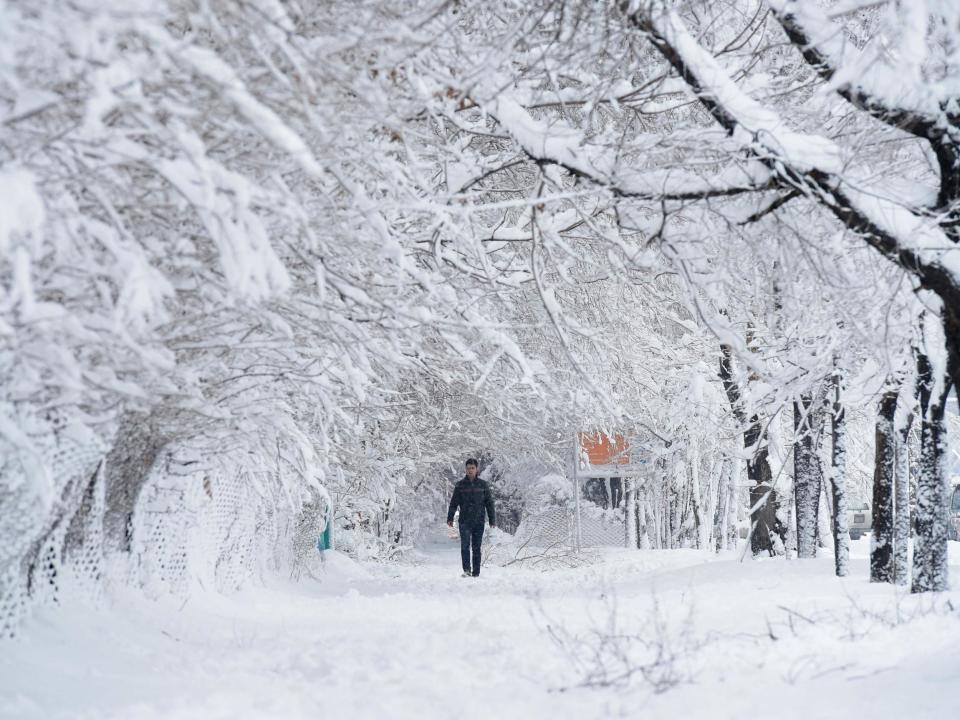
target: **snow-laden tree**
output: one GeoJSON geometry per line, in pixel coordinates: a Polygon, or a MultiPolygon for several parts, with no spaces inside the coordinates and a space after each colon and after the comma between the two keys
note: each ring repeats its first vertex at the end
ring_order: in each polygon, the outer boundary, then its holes
{"type": "MultiPolygon", "coordinates": [[[[756,158],[769,172],[773,183],[787,193],[797,192],[817,202],[908,275],[912,284],[938,302],[946,346],[945,362],[937,362],[936,377],[960,381],[960,326],[955,313],[960,304],[960,280],[951,250],[957,239],[957,127],[957,8],[951,3],[887,3],[862,49],[851,34],[864,24],[844,19],[848,12],[830,13],[815,3],[787,0],[768,3],[782,30],[801,55],[806,67],[844,100],[881,125],[925,142],[913,153],[931,152],[937,161],[927,185],[936,185],[935,197],[914,198],[897,191],[901,183],[883,183],[884,172],[866,164],[851,147],[790,126],[775,109],[763,104],[734,82],[730,72],[692,36],[682,16],[663,3],[632,3],[624,8],[628,20],[647,33],[658,50],[695,93],[702,104],[748,157],[756,158]]],[[[924,420],[932,425],[919,494],[924,525],[918,535],[913,588],[917,591],[946,588],[945,481],[942,464],[943,407],[949,383],[942,382],[924,420]]],[[[934,340],[927,348],[937,359],[942,356],[941,346],[934,340]]],[[[885,172],[902,181],[902,173],[891,168],[885,172]]]]}
{"type": "MultiPolygon", "coordinates": [[[[555,213],[574,211],[585,222],[608,212],[615,216],[617,231],[599,230],[612,248],[633,259],[645,243],[658,242],[667,255],[681,259],[697,254],[711,230],[724,239],[729,226],[791,212],[819,216],[800,250],[828,258],[838,230],[846,229],[890,266],[876,273],[885,298],[918,289],[920,302],[942,321],[946,355],[930,332],[924,333],[935,379],[960,375],[955,359],[957,287],[952,248],[954,231],[956,44],[956,8],[947,3],[882,3],[864,10],[806,2],[665,3],[640,1],[616,4],[552,3],[508,7],[489,22],[484,46],[497,46],[501,52],[483,54],[469,37],[455,48],[470,70],[448,80],[452,120],[487,132],[491,119],[529,160],[561,174],[544,173],[555,213]],[[625,232],[643,241],[631,251],[625,232]],[[820,231],[831,216],[834,232],[820,231]]],[[[917,544],[915,590],[944,586],[943,479],[938,441],[931,442],[921,504],[933,514],[917,544]]],[[[891,350],[903,355],[905,332],[895,340],[870,338],[867,346],[897,373],[903,363],[883,356],[891,350]]],[[[731,334],[716,305],[708,323],[749,363],[748,342],[731,334]]],[[[930,438],[940,438],[946,383],[940,382],[927,416],[930,438]]],[[[834,359],[819,335],[801,338],[817,348],[824,380],[834,359]]]]}
{"type": "MultiPolygon", "coordinates": [[[[728,273],[738,253],[751,253],[758,237],[737,227],[761,223],[784,201],[750,198],[744,202],[724,204],[720,201],[771,188],[766,179],[757,183],[754,171],[765,177],[762,166],[738,160],[736,145],[698,146],[693,140],[721,141],[705,127],[703,114],[663,73],[663,67],[611,7],[570,3],[513,7],[493,20],[481,42],[467,35],[444,54],[444,68],[466,64],[473,71],[439,84],[435,95],[452,97],[444,117],[463,134],[489,138],[491,119],[514,139],[497,164],[489,159],[498,146],[471,140],[467,147],[480,155],[465,186],[473,192],[460,200],[496,230],[483,240],[527,245],[537,264],[556,262],[562,283],[569,280],[564,268],[580,256],[572,239],[590,232],[607,250],[607,268],[594,274],[648,271],[656,247],[689,283],[697,313],[718,335],[719,344],[735,348],[759,381],[759,396],[770,395],[773,407],[792,400],[780,391],[799,393],[816,388],[835,372],[830,346],[844,346],[846,336],[822,325],[842,327],[845,311],[858,320],[850,324],[854,334],[864,326],[860,303],[839,302],[844,311],[824,311],[825,319],[800,342],[781,343],[762,373],[748,348],[758,322],[736,306],[757,282],[742,288],[718,278],[714,263],[719,254],[728,273]],[[784,354],[800,352],[804,343],[811,348],[801,373],[783,372],[784,354]],[[522,214],[487,200],[505,195],[534,206],[522,214]],[[491,56],[482,49],[488,45],[517,49],[491,56]],[[724,319],[739,311],[739,333],[724,319]],[[730,244],[731,231],[745,240],[744,244],[730,244]],[[713,198],[707,208],[690,203],[713,198]],[[724,170],[725,159],[740,170],[724,170]],[[701,168],[714,175],[705,180],[701,168]]],[[[760,507],[769,494],[770,472],[765,470],[763,427],[767,420],[752,412],[743,416],[760,507]]],[[[787,229],[798,237],[797,246],[779,258],[786,279],[769,283],[747,303],[766,305],[765,313],[784,303],[769,299],[772,285],[793,283],[808,240],[787,223],[787,229]]],[[[552,312],[559,339],[567,346],[578,338],[577,313],[552,312]]],[[[541,281],[537,285],[546,308],[556,307],[557,286],[541,281]]],[[[479,5],[461,21],[467,25],[485,16],[479,5]]],[[[795,334],[788,321],[768,322],[761,324],[795,334]]],[[[732,47],[734,56],[750,58],[756,47],[732,47]]],[[[733,39],[743,34],[736,28],[720,29],[733,39]]],[[[828,239],[836,233],[820,226],[815,231],[828,239]]],[[[836,256],[847,248],[831,238],[836,256]]],[[[816,293],[817,283],[806,282],[807,294],[816,293]]]]}
{"type": "MultiPolygon", "coordinates": [[[[63,559],[65,534],[78,523],[86,497],[98,498],[107,548],[137,553],[137,529],[159,503],[149,485],[176,465],[175,496],[218,504],[253,504],[281,528],[320,482],[335,490],[346,510],[384,514],[404,485],[404,464],[394,457],[412,442],[408,433],[390,433],[435,386],[474,382],[481,374],[511,388],[500,409],[509,414],[540,380],[499,318],[503,292],[517,289],[517,278],[495,276],[482,260],[428,246],[436,225],[434,208],[423,199],[436,191],[437,148],[447,147],[418,116],[422,103],[401,64],[422,49],[416,36],[392,43],[358,28],[392,26],[394,10],[374,3],[359,10],[348,3],[312,7],[225,1],[137,3],[111,9],[98,2],[4,5],[0,73],[0,179],[6,208],[0,228],[0,347],[2,466],[4,601],[17,604],[25,588],[37,588],[41,568],[63,559]]],[[[269,554],[276,538],[250,529],[245,539],[269,554]]],[[[171,515],[187,509],[172,501],[171,515]]]]}

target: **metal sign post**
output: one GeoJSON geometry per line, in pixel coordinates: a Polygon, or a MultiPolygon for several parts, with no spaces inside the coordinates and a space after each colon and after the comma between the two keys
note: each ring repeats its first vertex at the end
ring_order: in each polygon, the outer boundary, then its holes
{"type": "Polygon", "coordinates": [[[575,510],[575,535],[574,539],[576,552],[580,554],[582,543],[582,535],[581,512],[580,486],[578,470],[579,462],[579,434],[575,428],[574,434],[573,455],[573,472],[574,488],[575,510]]]}

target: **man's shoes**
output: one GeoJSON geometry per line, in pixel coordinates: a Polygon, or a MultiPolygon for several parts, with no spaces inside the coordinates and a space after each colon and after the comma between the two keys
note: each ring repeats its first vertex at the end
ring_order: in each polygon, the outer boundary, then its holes
{"type": "Polygon", "coordinates": [[[468,577],[472,577],[471,573],[467,571],[463,571],[461,577],[467,578],[468,577]]]}

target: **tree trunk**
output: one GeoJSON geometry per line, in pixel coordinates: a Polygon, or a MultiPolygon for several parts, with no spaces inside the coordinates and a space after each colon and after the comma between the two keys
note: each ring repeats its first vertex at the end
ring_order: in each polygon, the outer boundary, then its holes
{"type": "Polygon", "coordinates": [[[945,381],[942,389],[934,387],[933,369],[926,354],[921,351],[917,359],[919,397],[922,417],[921,432],[921,451],[917,492],[916,527],[917,532],[914,550],[912,592],[944,591],[949,588],[947,555],[948,491],[944,459],[945,453],[946,428],[944,422],[944,411],[950,383],[945,381]]]}
{"type": "Polygon", "coordinates": [[[636,493],[635,488],[636,482],[634,478],[627,477],[623,480],[625,487],[624,499],[625,517],[625,547],[635,550],[638,546],[636,493]]]}
{"type": "Polygon", "coordinates": [[[894,423],[898,394],[897,389],[888,389],[881,398],[876,425],[875,463],[873,488],[870,575],[871,582],[893,582],[893,546],[894,498],[893,493],[896,438],[894,428],[894,423]]]}
{"type": "MultiPolygon", "coordinates": [[[[797,538],[795,516],[795,505],[788,503],[786,507],[786,535],[784,541],[784,555],[787,560],[792,560],[794,550],[797,545],[797,538]]],[[[791,485],[791,493],[793,489],[791,485]]]]}
{"type": "Polygon", "coordinates": [[[907,445],[909,433],[912,422],[912,414],[909,409],[913,399],[912,386],[908,391],[906,385],[898,402],[898,407],[895,417],[894,505],[893,559],[895,584],[906,586],[909,582],[909,567],[908,556],[910,532],[910,484],[907,445]]]}
{"type": "Polygon", "coordinates": [[[747,467],[748,480],[751,484],[749,497],[751,520],[751,549],[754,555],[765,553],[775,555],[775,539],[777,535],[783,537],[783,528],[777,517],[778,499],[773,487],[772,476],[762,423],[756,414],[748,420],[742,401],[740,389],[734,380],[732,363],[733,349],[726,345],[721,345],[720,370],[719,374],[735,417],[742,425],[746,425],[744,432],[744,447],[748,454],[747,467]]]}
{"type": "Polygon", "coordinates": [[[845,412],[840,400],[841,383],[839,374],[835,374],[833,379],[834,395],[831,417],[831,469],[830,482],[832,494],[832,523],[835,557],[835,572],[838,577],[846,577],[849,571],[849,535],[847,511],[846,480],[846,441],[845,412]]]}
{"type": "Polygon", "coordinates": [[[662,550],[663,546],[661,529],[662,521],[660,515],[660,508],[656,501],[656,494],[652,489],[647,491],[647,508],[646,506],[647,517],[653,520],[653,547],[658,550],[662,550]]]}
{"type": "Polygon", "coordinates": [[[134,509],[153,467],[170,438],[162,432],[154,416],[128,412],[122,418],[113,445],[106,458],[105,471],[106,508],[104,518],[104,534],[105,546],[110,550],[127,552],[131,550],[134,509]]]}
{"type": "Polygon", "coordinates": [[[637,478],[633,479],[635,509],[634,512],[635,525],[636,547],[639,548],[650,547],[648,531],[649,514],[644,492],[642,492],[642,484],[637,478]]]}
{"type": "MultiPolygon", "coordinates": [[[[960,287],[956,287],[953,295],[949,296],[938,293],[943,301],[943,315],[941,327],[944,334],[943,342],[946,348],[946,370],[947,380],[944,392],[949,392],[950,388],[960,389],[960,287]]],[[[953,229],[955,234],[951,236],[955,242],[960,242],[960,220],[956,220],[953,229]]],[[[960,182],[960,167],[955,174],[956,182],[960,182]]],[[[924,359],[928,367],[932,367],[928,358],[924,353],[924,359]]],[[[930,318],[929,323],[934,324],[934,320],[930,318]]],[[[934,378],[931,369],[929,377],[934,378]]],[[[938,337],[935,343],[942,341],[938,337]]]]}
{"type": "Polygon", "coordinates": [[[672,509],[673,500],[672,479],[668,469],[668,464],[666,458],[663,458],[661,470],[662,485],[661,498],[661,506],[663,535],[661,547],[665,549],[672,549],[673,508],[672,509]]]}
{"type": "Polygon", "coordinates": [[[692,506],[694,517],[696,542],[698,549],[705,549],[709,547],[709,537],[710,527],[707,520],[709,516],[705,513],[700,478],[700,461],[699,454],[695,449],[690,460],[690,469],[692,500],[692,506]]]}
{"type": "Polygon", "coordinates": [[[743,470],[743,464],[737,459],[730,462],[727,478],[728,486],[727,490],[728,496],[727,519],[727,539],[728,547],[735,550],[739,541],[739,515],[738,511],[739,507],[737,500],[737,490],[740,484],[740,480],[743,470]]]}
{"type": "Polygon", "coordinates": [[[705,499],[705,511],[706,541],[704,545],[705,549],[714,549],[717,532],[716,513],[719,502],[719,488],[721,483],[724,461],[715,457],[710,464],[705,499]]]}
{"type": "Polygon", "coordinates": [[[731,528],[735,536],[736,531],[735,498],[735,481],[734,477],[735,461],[725,457],[721,464],[718,486],[718,497],[715,510],[714,521],[714,533],[715,549],[718,551],[730,549],[730,538],[731,528]]]}
{"type": "Polygon", "coordinates": [[[658,481],[653,488],[648,489],[648,494],[650,509],[655,523],[654,532],[654,545],[657,550],[665,548],[664,537],[663,503],[659,497],[656,488],[659,487],[661,496],[666,492],[662,475],[658,473],[656,477],[658,481]]]}
{"type": "MultiPolygon", "coordinates": [[[[755,449],[753,456],[747,462],[747,476],[751,485],[749,495],[751,511],[751,549],[754,555],[765,553],[775,555],[775,540],[777,536],[783,537],[784,529],[777,516],[778,498],[773,486],[772,471],[769,464],[768,448],[764,446],[755,449]]],[[[754,448],[760,438],[761,428],[759,421],[755,421],[744,435],[744,444],[749,449],[754,448]]]]}
{"type": "MultiPolygon", "coordinates": [[[[766,451],[764,448],[762,462],[754,476],[750,478],[753,482],[749,492],[749,497],[751,508],[751,550],[756,555],[765,552],[771,556],[776,554],[775,537],[784,535],[782,525],[777,517],[778,499],[775,491],[772,486],[772,479],[766,457],[766,451]],[[756,477],[762,478],[759,482],[756,477]]],[[[748,465],[748,477],[752,474],[748,465]]]]}
{"type": "MultiPolygon", "coordinates": [[[[821,479],[821,490],[819,506],[817,529],[817,545],[818,549],[828,549],[832,555],[835,551],[832,530],[832,498],[829,486],[826,481],[826,471],[824,470],[821,479]]],[[[823,470],[823,465],[821,461],[821,467],[823,470]]],[[[826,422],[823,418],[821,422],[826,422]]]]}
{"type": "Polygon", "coordinates": [[[819,456],[820,426],[822,422],[822,417],[819,407],[814,407],[814,400],[810,395],[803,395],[794,405],[794,426],[796,438],[794,445],[794,480],[797,534],[797,554],[800,559],[816,557],[819,505],[823,474],[819,456]]]}

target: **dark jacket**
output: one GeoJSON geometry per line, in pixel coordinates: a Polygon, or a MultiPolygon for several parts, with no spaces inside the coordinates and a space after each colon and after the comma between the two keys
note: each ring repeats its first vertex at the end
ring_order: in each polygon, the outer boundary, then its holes
{"type": "Polygon", "coordinates": [[[485,510],[491,526],[495,525],[495,511],[491,492],[487,483],[478,477],[472,481],[466,476],[455,485],[448,511],[447,521],[452,523],[456,509],[460,508],[459,524],[474,527],[483,526],[485,510]]]}

